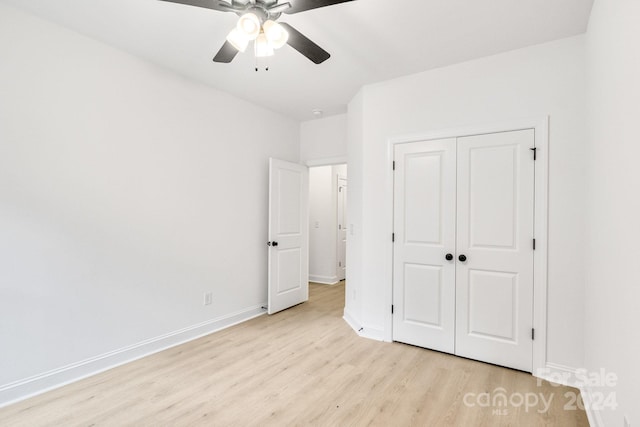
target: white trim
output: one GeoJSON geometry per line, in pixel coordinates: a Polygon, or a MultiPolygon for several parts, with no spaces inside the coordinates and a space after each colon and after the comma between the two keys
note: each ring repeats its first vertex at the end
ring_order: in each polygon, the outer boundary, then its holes
{"type": "MultiPolygon", "coordinates": [[[[547,366],[547,267],[548,241],[548,206],[549,117],[525,118],[493,123],[430,131],[423,133],[392,137],[387,140],[387,166],[386,204],[391,222],[388,228],[393,231],[393,176],[392,163],[394,159],[394,144],[450,138],[532,129],[535,133],[535,146],[537,150],[537,160],[535,164],[535,212],[534,225],[536,244],[534,255],[534,303],[533,322],[536,338],[533,343],[532,373],[547,366]]],[[[386,306],[391,306],[393,302],[393,246],[390,240],[387,244],[386,273],[388,288],[384,295],[386,306]]],[[[391,312],[386,312],[384,322],[386,326],[383,334],[385,341],[393,341],[392,327],[393,323],[391,312]]]]}
{"type": "Polygon", "coordinates": [[[534,304],[533,321],[536,338],[533,343],[533,353],[532,368],[534,372],[539,368],[547,365],[547,296],[548,270],[547,266],[548,258],[548,181],[549,159],[549,116],[537,121],[534,127],[535,137],[535,143],[537,159],[535,163],[535,196],[534,231],[536,242],[536,249],[534,253],[534,304]]]}
{"type": "Polygon", "coordinates": [[[345,307],[343,314],[343,318],[348,325],[361,337],[378,341],[384,341],[384,330],[379,328],[368,327],[360,324],[349,312],[345,307]]]}
{"type": "Polygon", "coordinates": [[[601,416],[601,412],[595,408],[594,401],[594,390],[584,384],[584,377],[585,373],[583,370],[559,364],[551,363],[547,363],[545,369],[534,371],[535,376],[555,384],[559,384],[576,388],[580,391],[585,410],[588,420],[590,426],[595,427],[604,427],[604,423],[601,416]]]}
{"type": "Polygon", "coordinates": [[[334,285],[338,283],[339,283],[338,277],[336,275],[332,276],[328,276],[314,275],[310,274],[309,277],[309,282],[320,283],[318,284],[334,285]]]}
{"type": "MultiPolygon", "coordinates": [[[[394,233],[394,171],[393,167],[394,157],[394,150],[395,144],[408,141],[404,141],[402,137],[398,139],[389,139],[387,146],[387,161],[388,165],[387,169],[386,186],[385,190],[387,203],[384,204],[388,210],[388,216],[391,220],[390,225],[390,233],[394,233]]],[[[387,256],[385,256],[385,270],[389,285],[383,296],[385,299],[385,307],[391,308],[393,304],[393,279],[394,275],[393,266],[394,254],[393,250],[394,246],[387,238],[387,256]]],[[[384,336],[385,342],[393,342],[393,317],[390,309],[385,309],[383,324],[386,325],[384,336]]],[[[420,138],[412,139],[410,140],[415,140],[420,138]]]]}
{"type": "Polygon", "coordinates": [[[530,129],[548,128],[548,116],[541,118],[524,118],[498,122],[487,124],[470,125],[453,128],[427,131],[423,133],[412,134],[395,136],[388,139],[389,144],[417,142],[421,141],[471,136],[530,129]]]}
{"type": "Polygon", "coordinates": [[[347,156],[340,156],[338,157],[331,157],[316,159],[307,160],[304,164],[309,167],[321,166],[336,165],[347,164],[347,156]]]}
{"type": "Polygon", "coordinates": [[[0,386],[0,408],[63,386],[133,361],[235,325],[265,314],[263,306],[255,306],[156,337],[91,358],[65,366],[37,375],[0,386]]]}
{"type": "Polygon", "coordinates": [[[360,332],[361,326],[359,322],[355,320],[355,318],[345,307],[343,314],[343,318],[348,325],[360,336],[360,332]]]}
{"type": "Polygon", "coordinates": [[[588,420],[590,426],[595,427],[604,427],[605,425],[603,420],[601,416],[601,411],[594,408],[594,400],[594,392],[592,388],[584,386],[580,388],[581,393],[584,406],[585,410],[588,420]]]}
{"type": "Polygon", "coordinates": [[[378,341],[385,341],[385,333],[384,329],[365,326],[363,326],[362,331],[358,332],[361,337],[378,341]]]}
{"type": "MultiPolygon", "coordinates": [[[[334,209],[335,213],[335,233],[336,259],[334,263],[336,272],[336,279],[339,281],[346,280],[346,265],[344,270],[345,274],[344,277],[340,274],[343,267],[339,266],[338,263],[339,253],[341,248],[340,237],[341,230],[338,228],[339,220],[340,190],[340,180],[345,181],[345,186],[348,190],[348,183],[347,176],[339,173],[337,173],[332,175],[333,194],[333,200],[335,203],[334,209]]],[[[342,206],[346,217],[346,211],[348,202],[342,206]]],[[[346,264],[346,243],[345,241],[344,255],[346,264]]],[[[344,224],[345,228],[346,224],[344,224]]]]}
{"type": "Polygon", "coordinates": [[[559,384],[572,387],[578,387],[578,381],[577,377],[578,369],[576,368],[554,363],[547,363],[544,369],[534,370],[533,375],[538,378],[540,378],[555,384],[559,384]]]}

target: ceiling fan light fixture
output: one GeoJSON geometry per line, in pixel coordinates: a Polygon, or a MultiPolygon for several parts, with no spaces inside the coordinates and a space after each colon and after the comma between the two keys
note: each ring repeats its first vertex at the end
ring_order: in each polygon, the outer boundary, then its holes
{"type": "Polygon", "coordinates": [[[241,52],[245,52],[246,49],[250,40],[245,34],[236,28],[234,28],[228,35],[226,39],[234,48],[241,52]]]}
{"type": "Polygon", "coordinates": [[[274,50],[267,38],[263,32],[261,32],[256,39],[254,43],[255,55],[257,58],[262,57],[266,57],[274,55],[274,50]]]}
{"type": "Polygon", "coordinates": [[[279,49],[287,43],[289,36],[288,32],[281,25],[276,22],[272,20],[267,20],[263,25],[264,34],[271,46],[275,49],[279,49]]]}
{"type": "Polygon", "coordinates": [[[250,40],[254,40],[260,34],[261,24],[260,19],[254,13],[248,12],[250,13],[246,13],[240,17],[237,23],[237,29],[242,33],[250,40]]]}

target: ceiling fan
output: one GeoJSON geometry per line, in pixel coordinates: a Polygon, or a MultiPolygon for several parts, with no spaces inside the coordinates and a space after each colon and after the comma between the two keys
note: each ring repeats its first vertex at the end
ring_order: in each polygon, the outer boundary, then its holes
{"type": "Polygon", "coordinates": [[[230,63],[239,52],[244,52],[250,41],[254,41],[254,50],[256,58],[271,56],[276,49],[288,44],[317,65],[329,59],[330,54],[294,28],[289,24],[276,22],[282,13],[292,14],[355,0],[290,0],[281,4],[278,0],[160,0],[199,7],[225,12],[231,12],[236,14],[240,17],[235,28],[229,34],[226,40],[213,59],[213,62],[230,63]]]}

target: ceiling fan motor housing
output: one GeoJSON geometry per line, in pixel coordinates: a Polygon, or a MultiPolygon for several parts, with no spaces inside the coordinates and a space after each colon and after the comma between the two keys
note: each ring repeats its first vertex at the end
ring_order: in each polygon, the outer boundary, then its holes
{"type": "Polygon", "coordinates": [[[278,0],[255,0],[255,3],[251,2],[244,4],[234,1],[231,5],[237,15],[241,16],[247,13],[253,13],[259,18],[261,23],[271,20],[276,21],[281,15],[283,10],[290,7],[290,3],[278,4],[278,0]]]}

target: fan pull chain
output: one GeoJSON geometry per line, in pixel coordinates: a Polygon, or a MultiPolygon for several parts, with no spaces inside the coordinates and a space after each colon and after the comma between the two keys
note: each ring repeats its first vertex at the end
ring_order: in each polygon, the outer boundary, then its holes
{"type": "MultiPolygon", "coordinates": [[[[254,56],[255,62],[255,71],[258,72],[260,68],[260,64],[259,63],[260,59],[256,56],[255,58],[254,56]]],[[[265,63],[264,68],[265,71],[269,71],[269,57],[265,57],[264,60],[265,63]]]]}

